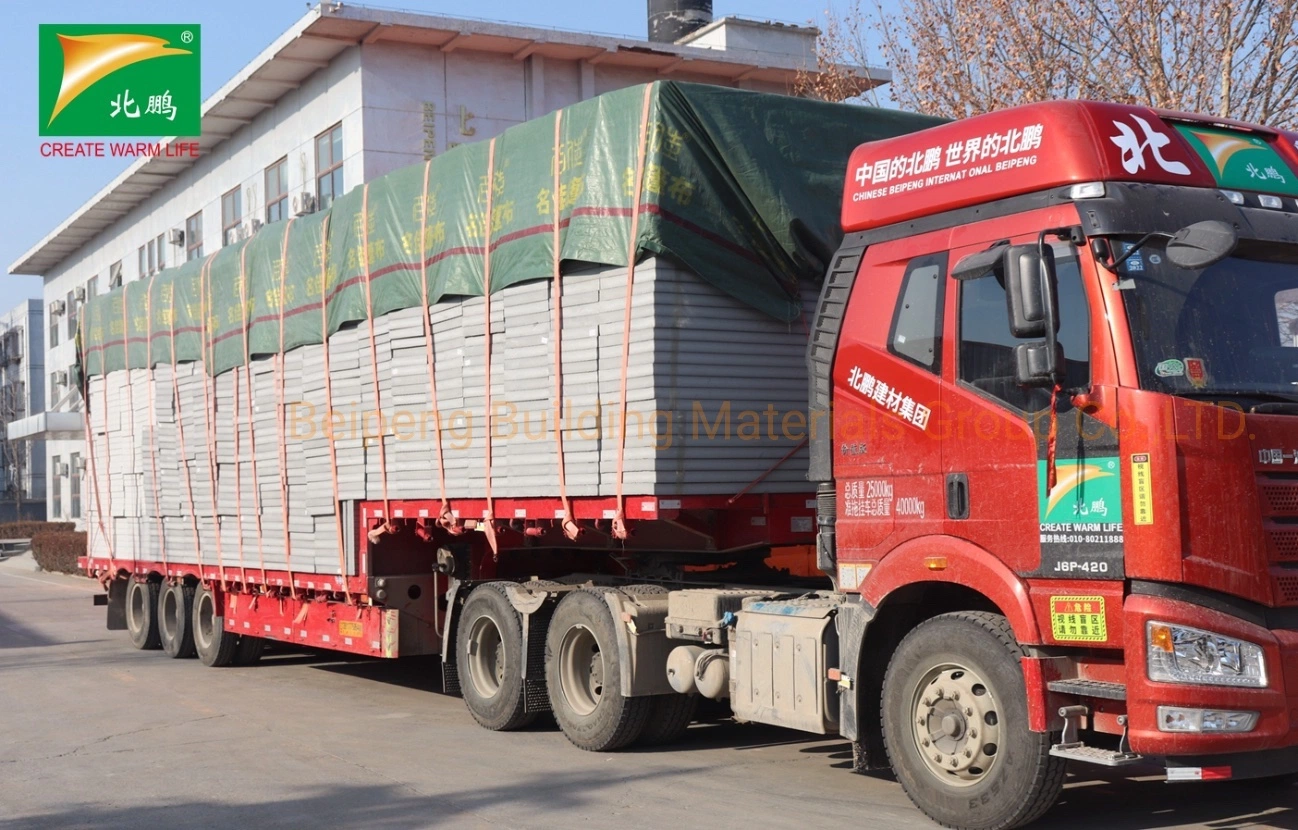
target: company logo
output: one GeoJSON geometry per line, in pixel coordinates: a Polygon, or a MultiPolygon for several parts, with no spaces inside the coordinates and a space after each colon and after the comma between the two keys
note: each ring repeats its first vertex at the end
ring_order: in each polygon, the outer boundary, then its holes
{"type": "Polygon", "coordinates": [[[1166,172],[1178,175],[1190,175],[1191,171],[1183,162],[1165,159],[1161,149],[1171,143],[1171,137],[1154,129],[1147,121],[1139,116],[1133,114],[1129,117],[1134,121],[1144,134],[1143,142],[1130,125],[1116,120],[1112,122],[1119,134],[1110,137],[1110,141],[1120,149],[1122,164],[1127,173],[1134,174],[1146,168],[1146,152],[1150,153],[1157,164],[1166,172]]]}
{"type": "Polygon", "coordinates": [[[46,24],[39,25],[39,133],[43,136],[195,136],[200,134],[200,27],[195,24],[120,25],[46,24]]]}

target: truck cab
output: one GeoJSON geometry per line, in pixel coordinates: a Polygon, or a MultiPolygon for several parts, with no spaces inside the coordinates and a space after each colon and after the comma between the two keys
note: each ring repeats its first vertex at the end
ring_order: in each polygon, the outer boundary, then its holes
{"type": "Polygon", "coordinates": [[[937,658],[902,691],[902,709],[920,714],[889,732],[888,665],[914,626],[949,611],[1003,615],[1019,647],[1030,728],[1051,738],[1051,756],[1118,765],[1145,755],[1166,759],[1169,779],[1242,777],[1298,771],[1298,172],[1297,136],[1264,127],[1139,107],[1083,102],[1051,102],[1010,109],[859,147],[849,162],[841,217],[846,235],[820,297],[808,354],[812,407],[831,409],[833,428],[811,437],[811,479],[819,485],[820,564],[869,617],[859,650],[845,640],[843,674],[864,679],[843,725],[850,738],[884,732],[893,766],[908,751],[915,761],[897,774],[909,791],[929,790],[929,815],[971,827],[958,811],[971,808],[997,757],[970,734],[979,712],[949,701],[960,661],[937,658]]]}

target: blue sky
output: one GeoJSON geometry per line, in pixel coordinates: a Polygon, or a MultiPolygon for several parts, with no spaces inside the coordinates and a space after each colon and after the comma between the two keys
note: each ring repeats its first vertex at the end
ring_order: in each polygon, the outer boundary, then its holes
{"type": "MultiPolygon", "coordinates": [[[[124,0],[111,4],[81,0],[47,0],[5,4],[5,26],[0,29],[0,76],[7,80],[5,118],[0,120],[0,157],[3,161],[5,198],[0,200],[0,298],[0,313],[28,297],[40,297],[40,279],[7,274],[7,267],[130,163],[122,159],[41,159],[37,129],[37,26],[41,23],[196,22],[203,27],[203,96],[209,96],[306,11],[310,5],[302,0],[229,0],[192,4],[154,0],[124,0]]],[[[539,3],[520,0],[400,0],[362,4],[611,34],[643,37],[646,29],[646,0],[548,0],[539,3]]],[[[822,20],[830,4],[825,0],[714,0],[714,13],[719,16],[731,14],[803,24],[822,20]]]]}

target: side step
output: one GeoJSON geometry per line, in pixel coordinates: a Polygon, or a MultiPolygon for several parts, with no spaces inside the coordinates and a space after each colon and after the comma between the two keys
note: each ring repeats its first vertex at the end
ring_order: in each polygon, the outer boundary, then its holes
{"type": "MultiPolygon", "coordinates": [[[[1062,706],[1058,711],[1060,717],[1064,718],[1065,726],[1061,742],[1051,747],[1050,755],[1065,759],[1111,767],[1125,766],[1139,761],[1143,757],[1130,751],[1127,734],[1127,720],[1125,715],[1119,717],[1119,722],[1124,728],[1117,751],[1085,745],[1079,739],[1080,719],[1090,713],[1088,707],[1082,705],[1062,706]]],[[[1062,691],[1062,689],[1054,689],[1055,683],[1094,683],[1091,681],[1057,681],[1050,684],[1051,690],[1062,691]]],[[[1115,686],[1122,690],[1125,698],[1125,689],[1118,684],[1098,684],[1096,685],[1115,686]]]]}
{"type": "Polygon", "coordinates": [[[1068,679],[1051,681],[1047,683],[1047,688],[1053,692],[1095,698],[1126,701],[1126,693],[1124,684],[1103,681],[1080,679],[1068,679]]]}

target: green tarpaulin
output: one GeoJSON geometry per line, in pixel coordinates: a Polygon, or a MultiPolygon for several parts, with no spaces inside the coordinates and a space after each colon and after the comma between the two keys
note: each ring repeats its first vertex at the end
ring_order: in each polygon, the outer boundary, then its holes
{"type": "Polygon", "coordinates": [[[800,313],[797,282],[821,277],[840,239],[839,209],[847,157],[859,143],[931,127],[935,119],[888,110],[833,104],[697,84],[658,82],[609,93],[502,132],[495,140],[460,146],[428,163],[410,166],[354,188],[324,211],[261,228],[253,238],[92,299],[85,311],[81,355],[86,375],[159,363],[203,359],[214,375],[246,362],[247,358],[318,342],[347,323],[373,316],[422,304],[425,278],[429,304],[448,296],[484,294],[484,242],[490,241],[490,292],[518,282],[552,276],[555,210],[559,210],[561,259],[625,266],[640,168],[636,253],[671,256],[721,290],[777,319],[792,320],[800,313]],[[639,165],[643,121],[646,158],[639,165]]]}

